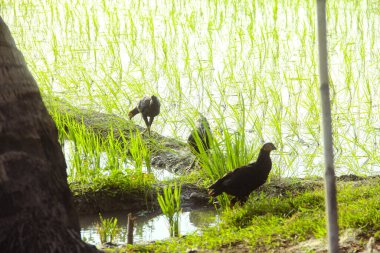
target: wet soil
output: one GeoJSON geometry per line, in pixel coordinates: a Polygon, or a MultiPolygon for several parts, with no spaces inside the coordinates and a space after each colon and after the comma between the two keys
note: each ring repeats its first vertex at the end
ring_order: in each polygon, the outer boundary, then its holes
{"type": "MultiPolygon", "coordinates": [[[[141,211],[155,212],[159,207],[157,200],[157,194],[158,192],[162,193],[163,185],[157,185],[145,192],[140,191],[132,192],[127,192],[119,187],[97,189],[93,189],[90,187],[83,187],[79,188],[71,187],[74,197],[74,204],[76,207],[78,214],[82,215],[89,214],[94,214],[106,212],[121,211],[128,213],[131,212],[133,213],[141,211]]],[[[193,210],[208,207],[213,207],[207,195],[207,191],[192,184],[184,184],[182,187],[181,206],[183,211],[193,210]]]]}

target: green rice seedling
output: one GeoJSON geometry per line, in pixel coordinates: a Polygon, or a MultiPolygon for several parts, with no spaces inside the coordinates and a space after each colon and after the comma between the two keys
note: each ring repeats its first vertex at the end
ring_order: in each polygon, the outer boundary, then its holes
{"type": "Polygon", "coordinates": [[[151,173],[151,165],[150,161],[151,155],[151,151],[149,147],[142,137],[141,138],[141,134],[137,128],[136,132],[130,131],[129,148],[129,153],[131,154],[136,171],[140,171],[142,174],[142,170],[144,162],[146,167],[148,171],[148,173],[151,173]]]}
{"type": "MultiPolygon", "coordinates": [[[[164,135],[183,138],[184,121],[178,119],[178,115],[184,118],[192,117],[192,109],[214,117],[216,122],[222,117],[217,107],[224,106],[223,116],[227,121],[231,133],[237,130],[235,116],[236,108],[243,107],[246,113],[246,128],[253,133],[244,137],[247,143],[251,141],[271,139],[295,149],[302,149],[302,145],[312,146],[319,142],[319,104],[316,69],[317,65],[315,22],[315,1],[242,1],[238,2],[222,1],[195,1],[189,4],[174,5],[171,1],[164,1],[158,5],[148,1],[102,1],[98,5],[92,1],[72,0],[61,2],[36,0],[32,1],[0,1],[0,14],[9,26],[44,96],[59,96],[73,105],[125,116],[124,108],[129,106],[130,102],[146,93],[160,93],[160,97],[172,110],[163,110],[156,123],[157,129],[165,129],[164,135]],[[242,94],[246,103],[229,103],[229,98],[242,94]],[[280,97],[274,96],[270,89],[279,93],[280,97]],[[301,136],[304,144],[296,144],[301,136]]],[[[327,8],[329,36],[329,62],[332,67],[331,77],[334,124],[340,126],[351,125],[356,127],[358,136],[367,135],[369,139],[376,139],[376,131],[367,131],[377,128],[378,103],[375,99],[380,90],[375,84],[378,79],[379,59],[377,46],[380,39],[376,27],[377,5],[373,2],[363,4],[359,1],[329,1],[327,8]]],[[[354,138],[341,141],[337,130],[333,138],[343,145],[344,152],[353,153],[359,158],[362,151],[354,148],[354,138]]],[[[300,165],[291,157],[285,167],[294,170],[300,165]]],[[[295,153],[286,151],[281,157],[295,153]]],[[[369,163],[374,163],[376,158],[371,156],[369,163]]],[[[299,152],[300,157],[310,154],[299,152]]]]}
{"type": "Polygon", "coordinates": [[[170,184],[164,187],[162,195],[158,193],[157,199],[163,213],[167,219],[169,223],[169,230],[170,236],[175,237],[179,236],[179,222],[181,211],[182,210],[180,206],[181,202],[181,185],[177,186],[177,182],[172,185],[170,184]]]}
{"type": "MultiPolygon", "coordinates": [[[[62,138],[65,151],[68,168],[68,178],[70,183],[94,184],[97,187],[109,187],[106,185],[113,185],[128,190],[132,189],[149,194],[151,190],[154,179],[153,175],[145,175],[141,170],[132,169],[128,167],[129,157],[129,142],[127,142],[125,134],[120,130],[117,132],[111,127],[109,134],[102,136],[89,129],[82,123],[69,118],[66,114],[60,114],[56,112],[52,116],[57,123],[59,134],[62,138]],[[119,140],[115,137],[118,132],[119,140]]],[[[149,152],[144,152],[145,144],[137,148],[146,156],[141,158],[145,160],[146,167],[151,168],[149,152]]]]}
{"type": "Polygon", "coordinates": [[[101,141],[98,135],[87,129],[83,123],[78,123],[72,120],[66,121],[66,127],[68,131],[67,139],[72,142],[71,147],[69,151],[71,154],[71,159],[68,161],[69,165],[69,177],[70,181],[80,181],[84,180],[86,181],[92,178],[97,175],[100,171],[101,167],[100,165],[101,161],[101,141]]]}
{"type": "MultiPolygon", "coordinates": [[[[242,112],[236,108],[234,112],[235,119],[237,123],[238,129],[232,132],[229,128],[227,123],[227,119],[223,118],[217,122],[218,128],[221,133],[215,132],[215,139],[212,141],[211,150],[208,152],[201,151],[199,155],[200,161],[202,168],[202,173],[204,173],[209,183],[216,181],[226,173],[231,171],[236,168],[246,164],[253,160],[253,155],[258,147],[260,145],[255,146],[246,142],[247,140],[245,132],[246,124],[246,116],[244,110],[242,112]]],[[[218,201],[224,210],[229,206],[229,201],[226,195],[224,194],[218,197],[218,201]]],[[[223,116],[223,111],[219,113],[223,116]]],[[[241,103],[245,103],[242,100],[241,103]]]]}
{"type": "MultiPolygon", "coordinates": [[[[232,134],[225,130],[222,133],[226,136],[222,142],[224,146],[219,146],[220,144],[216,145],[215,142],[212,146],[212,149],[207,157],[205,157],[205,154],[200,154],[201,159],[200,161],[204,172],[209,180],[210,183],[215,181],[224,175],[224,174],[229,172],[236,168],[246,164],[252,159],[252,155],[248,155],[248,150],[251,149],[247,147],[242,136],[238,133],[232,134]]],[[[229,201],[226,195],[224,194],[218,197],[218,201],[223,209],[229,206],[229,201]]]]}
{"type": "Polygon", "coordinates": [[[114,136],[112,129],[110,133],[105,140],[104,140],[102,145],[107,158],[106,160],[106,164],[105,168],[110,171],[115,170],[119,170],[122,166],[122,165],[120,161],[119,154],[121,154],[120,149],[120,145],[119,143],[115,141],[114,136]]]}
{"type": "Polygon", "coordinates": [[[101,244],[108,243],[113,243],[115,239],[120,235],[121,229],[118,225],[118,221],[117,218],[113,217],[109,218],[103,218],[101,214],[99,213],[100,222],[96,224],[98,235],[99,233],[101,244]]]}
{"type": "Polygon", "coordinates": [[[61,145],[62,149],[64,148],[64,143],[67,138],[66,123],[68,120],[67,115],[64,115],[58,112],[54,109],[50,111],[50,116],[51,114],[52,118],[54,121],[58,131],[58,140],[61,145]]]}

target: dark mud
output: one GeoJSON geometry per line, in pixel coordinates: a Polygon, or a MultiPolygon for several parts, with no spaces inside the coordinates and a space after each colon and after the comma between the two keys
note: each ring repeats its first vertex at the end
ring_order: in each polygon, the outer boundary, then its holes
{"type": "MultiPolygon", "coordinates": [[[[80,215],[101,213],[117,211],[122,211],[127,213],[131,212],[133,213],[141,211],[156,212],[159,208],[157,200],[157,193],[162,191],[163,185],[157,185],[145,192],[127,192],[117,187],[98,189],[95,190],[89,187],[84,187],[78,188],[72,187],[74,198],[74,204],[76,207],[77,211],[80,215]]],[[[205,189],[202,189],[192,184],[184,184],[182,187],[181,206],[183,211],[187,211],[197,209],[208,207],[212,207],[212,205],[205,189]]]]}

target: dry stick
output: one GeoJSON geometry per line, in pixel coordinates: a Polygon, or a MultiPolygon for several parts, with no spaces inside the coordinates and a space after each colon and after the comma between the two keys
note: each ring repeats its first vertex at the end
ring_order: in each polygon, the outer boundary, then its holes
{"type": "Polygon", "coordinates": [[[133,233],[134,223],[135,217],[132,216],[132,213],[130,213],[128,214],[128,218],[127,235],[127,244],[133,244],[133,233]]]}
{"type": "Polygon", "coordinates": [[[330,253],[334,253],[339,251],[339,244],[338,225],[337,221],[338,217],[337,210],[336,184],[335,180],[334,163],[333,151],[332,128],[330,100],[329,88],[327,44],[326,33],[326,0],[317,0],[317,8],[319,59],[319,72],[322,113],[324,153],[325,169],[325,198],[327,217],[328,222],[327,226],[328,230],[328,249],[330,253]]]}

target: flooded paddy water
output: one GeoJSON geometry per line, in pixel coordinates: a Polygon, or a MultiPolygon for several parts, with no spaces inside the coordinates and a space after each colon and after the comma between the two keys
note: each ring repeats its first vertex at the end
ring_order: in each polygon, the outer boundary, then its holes
{"type": "MultiPolygon", "coordinates": [[[[315,11],[315,1],[273,1],[242,1],[236,2],[202,1],[182,2],[176,5],[169,1],[113,1],[99,5],[93,2],[68,0],[61,3],[35,1],[30,5],[15,1],[3,2],[0,12],[9,26],[33,73],[44,95],[61,97],[73,105],[118,115],[124,118],[143,94],[156,94],[162,102],[161,114],[155,119],[152,129],[160,134],[185,140],[199,111],[209,119],[211,127],[223,145],[225,136],[219,133],[221,129],[228,129],[229,134],[243,134],[247,144],[257,149],[263,142],[270,141],[278,145],[278,152],[273,155],[275,174],[282,176],[302,176],[323,175],[319,100],[315,11]]],[[[341,0],[327,3],[329,60],[330,65],[332,114],[337,173],[344,174],[348,171],[359,174],[372,174],[379,169],[380,155],[377,148],[380,138],[380,87],[379,83],[380,55],[380,37],[377,32],[380,22],[377,1],[348,1],[341,0]]],[[[143,121],[138,117],[134,121],[143,126],[143,121]]]]}
{"type": "MultiPolygon", "coordinates": [[[[150,214],[145,212],[141,212],[133,215],[137,218],[134,223],[134,243],[141,243],[148,242],[170,238],[169,229],[169,225],[167,220],[163,214],[150,214]]],[[[215,209],[199,209],[197,210],[185,211],[181,213],[179,227],[180,235],[184,235],[195,232],[202,228],[215,225],[218,221],[218,216],[215,209]]],[[[82,239],[92,244],[97,245],[101,244],[98,232],[97,231],[97,225],[99,222],[99,216],[97,215],[80,216],[81,233],[82,239]]],[[[119,227],[121,228],[119,235],[114,241],[115,244],[126,244],[127,226],[127,214],[120,212],[109,213],[103,214],[103,218],[108,218],[113,217],[117,218],[119,227]]]]}

